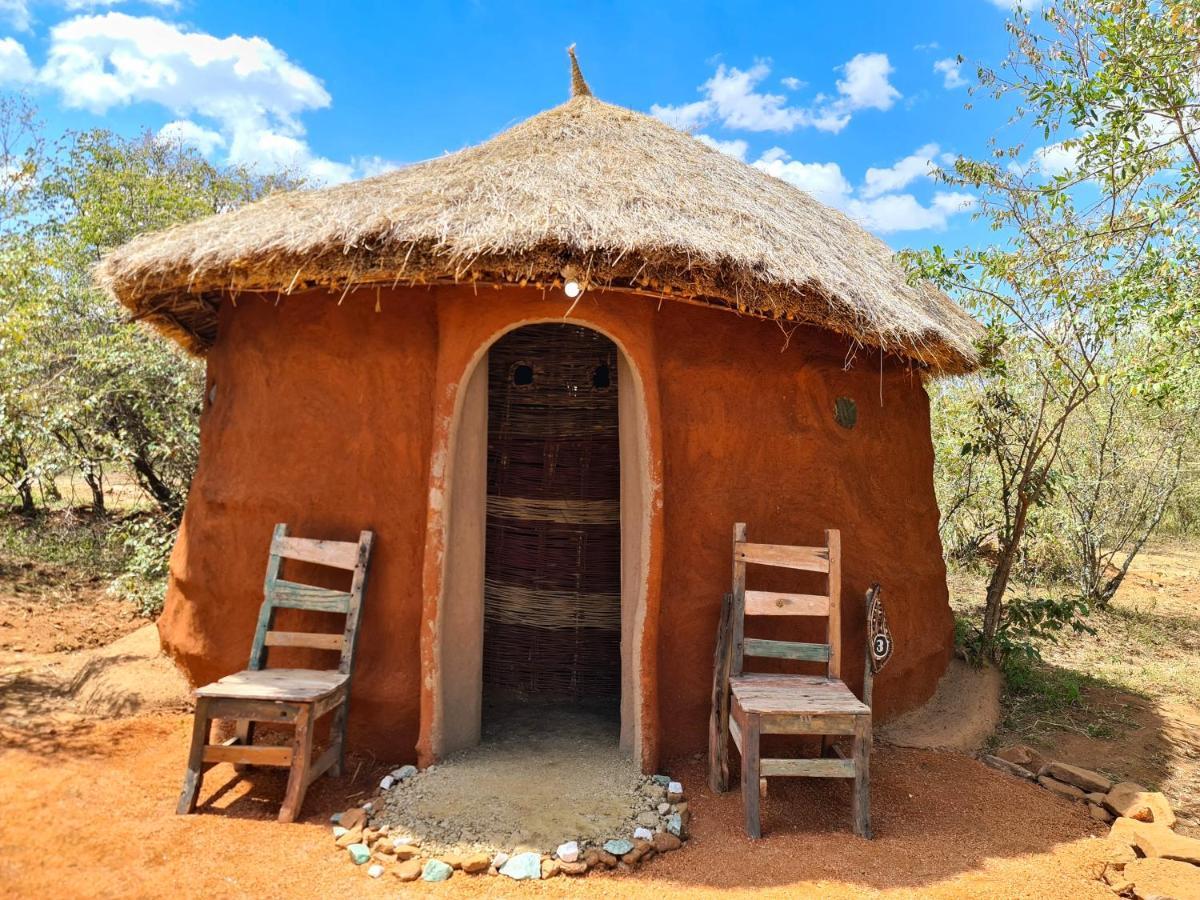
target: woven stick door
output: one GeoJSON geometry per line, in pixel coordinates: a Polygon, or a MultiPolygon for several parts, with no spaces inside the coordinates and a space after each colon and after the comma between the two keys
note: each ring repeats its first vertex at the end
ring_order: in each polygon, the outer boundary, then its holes
{"type": "Polygon", "coordinates": [[[485,572],[484,684],[525,693],[618,700],[620,677],[620,591],[619,460],[616,347],[602,335],[574,326],[552,324],[524,327],[502,338],[489,351],[488,491],[485,572]]]}

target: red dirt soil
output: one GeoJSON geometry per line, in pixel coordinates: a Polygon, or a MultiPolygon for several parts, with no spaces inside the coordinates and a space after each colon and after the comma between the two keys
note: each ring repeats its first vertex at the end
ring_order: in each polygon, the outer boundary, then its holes
{"type": "Polygon", "coordinates": [[[877,839],[868,843],[850,834],[848,786],[830,781],[775,780],[764,809],[767,836],[753,843],[742,834],[739,794],[714,797],[703,787],[702,763],[694,760],[671,768],[691,790],[694,834],[683,850],[655,859],[634,872],[519,884],[497,877],[456,875],[448,885],[402,884],[389,874],[374,882],[332,846],[328,815],[371,791],[385,761],[351,760],[344,778],[319,780],[310,790],[300,823],[280,826],[274,820],[283,787],[282,773],[258,771],[240,779],[227,764],[209,770],[197,816],[179,817],[173,813],[191,721],[183,716],[147,716],[98,724],[53,753],[14,749],[0,750],[0,894],[8,896],[116,897],[298,897],[520,894],[524,896],[660,896],[665,892],[718,895],[754,891],[776,896],[844,897],[883,892],[890,896],[961,897],[1111,898],[1111,892],[1095,878],[1103,870],[1108,843],[1092,837],[1103,831],[1078,807],[959,755],[878,747],[873,757],[873,804],[877,839]]]}
{"type": "Polygon", "coordinates": [[[27,561],[16,562],[0,558],[0,651],[9,650],[15,653],[52,653],[104,646],[146,624],[148,620],[138,616],[133,604],[108,595],[105,579],[78,577],[64,567],[39,564],[27,561]]]}

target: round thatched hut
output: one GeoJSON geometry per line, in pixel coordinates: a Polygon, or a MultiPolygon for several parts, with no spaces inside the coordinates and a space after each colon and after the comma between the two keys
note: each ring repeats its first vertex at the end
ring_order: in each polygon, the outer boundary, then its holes
{"type": "Polygon", "coordinates": [[[883,583],[897,653],[875,687],[876,716],[885,719],[930,695],[951,654],[952,626],[937,528],[926,377],[971,369],[976,325],[932,286],[909,283],[884,244],[802,192],[647,116],[595,100],[574,65],[572,99],[475,147],[361,182],[270,197],[239,210],[137,239],[104,259],[98,278],[120,303],[208,362],[200,461],[174,554],[161,634],[166,647],[197,682],[243,667],[254,627],[272,525],[284,521],[298,535],[352,539],[365,527],[377,535],[353,689],[351,740],[401,758],[415,747],[422,763],[478,740],[488,690],[608,707],[620,720],[621,741],[643,764],[705,745],[714,639],[722,593],[729,588],[731,523],[747,521],[754,541],[817,545],[826,527],[843,531],[844,671],[861,673],[864,589],[875,579],[883,583]]]}

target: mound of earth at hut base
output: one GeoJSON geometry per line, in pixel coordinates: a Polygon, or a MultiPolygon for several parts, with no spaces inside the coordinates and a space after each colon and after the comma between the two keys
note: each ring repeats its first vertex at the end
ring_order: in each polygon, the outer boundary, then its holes
{"type": "Polygon", "coordinates": [[[637,827],[666,832],[672,811],[665,787],[640,773],[632,758],[619,750],[617,723],[578,708],[522,703],[491,719],[480,744],[391,787],[373,801],[371,828],[388,827],[392,835],[406,834],[420,841],[424,852],[536,850],[548,854],[565,841],[597,846],[612,838],[631,838],[637,827]]]}

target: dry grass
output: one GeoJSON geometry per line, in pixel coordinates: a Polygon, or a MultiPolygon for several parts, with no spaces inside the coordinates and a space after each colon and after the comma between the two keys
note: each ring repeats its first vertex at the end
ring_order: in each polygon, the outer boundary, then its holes
{"type": "Polygon", "coordinates": [[[778,321],[819,325],[950,374],[974,367],[977,324],[930,284],[910,284],[887,245],[802,191],[713,149],[649,116],[602,102],[582,91],[565,104],[532,117],[483,144],[366,180],[319,190],[281,193],[234,211],[138,238],[104,258],[97,279],[118,301],[198,354],[215,340],[216,311],[223,297],[241,292],[281,293],[316,288],[338,291],[453,282],[555,286],[570,278],[596,288],[625,290],[710,304],[778,321]]]}
{"type": "MultiPolygon", "coordinates": [[[[994,738],[994,744],[1030,743],[1048,755],[1164,790],[1185,819],[1184,830],[1200,837],[1200,675],[1200,540],[1159,540],[1140,555],[1110,607],[1086,618],[1095,635],[1064,635],[1059,641],[1040,644],[1041,663],[1007,666],[1003,723],[994,738]]],[[[951,579],[952,601],[958,613],[975,615],[984,591],[983,578],[958,572],[951,579]]],[[[1040,586],[1028,589],[1045,593],[1063,592],[1067,588],[1040,586]]]]}
{"type": "MultiPolygon", "coordinates": [[[[1200,704],[1200,540],[1160,540],[1137,557],[1125,582],[1107,610],[1093,612],[1086,620],[1096,634],[1076,636],[1066,631],[1058,642],[1042,642],[1038,648],[1046,664],[1114,687],[1151,696],[1200,704]]],[[[974,615],[984,595],[985,581],[981,576],[959,572],[950,576],[951,599],[957,613],[974,615]]],[[[1071,589],[1062,585],[1019,587],[1022,592],[1045,595],[1061,595],[1071,589]]]]}

